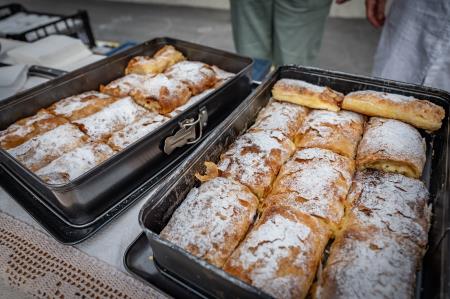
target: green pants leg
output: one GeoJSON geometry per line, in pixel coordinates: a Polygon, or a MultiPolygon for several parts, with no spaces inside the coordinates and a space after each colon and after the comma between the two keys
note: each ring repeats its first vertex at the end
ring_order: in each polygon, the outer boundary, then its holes
{"type": "Polygon", "coordinates": [[[236,49],[238,53],[255,58],[273,60],[272,45],[273,8],[273,4],[275,0],[230,0],[233,35],[236,49]]]}
{"type": "Polygon", "coordinates": [[[287,64],[314,65],[319,51],[323,34],[326,18],[327,18],[332,0],[276,0],[274,3],[274,10],[273,15],[274,19],[273,34],[273,57],[274,63],[278,65],[287,64]]]}

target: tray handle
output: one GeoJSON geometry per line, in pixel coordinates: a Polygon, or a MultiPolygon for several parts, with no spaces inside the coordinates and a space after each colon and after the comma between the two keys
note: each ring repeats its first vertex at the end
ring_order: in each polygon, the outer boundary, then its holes
{"type": "Polygon", "coordinates": [[[207,111],[205,107],[200,107],[199,112],[197,119],[189,118],[179,122],[180,129],[173,135],[166,138],[164,142],[164,152],[169,155],[173,152],[176,148],[181,147],[187,144],[193,144],[198,142],[202,137],[203,133],[203,129],[207,124],[208,119],[208,115],[207,111]]]}

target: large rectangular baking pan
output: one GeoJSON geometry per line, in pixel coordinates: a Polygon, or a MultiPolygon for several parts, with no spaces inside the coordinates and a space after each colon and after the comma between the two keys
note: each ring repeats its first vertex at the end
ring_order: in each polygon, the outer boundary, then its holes
{"type": "Polygon", "coordinates": [[[450,241],[447,233],[450,222],[449,209],[449,134],[449,113],[450,95],[443,91],[414,85],[304,67],[286,66],[280,68],[246,99],[205,141],[174,172],[157,190],[143,207],[140,213],[140,223],[151,245],[155,261],[164,271],[178,280],[195,287],[201,292],[209,296],[221,298],[229,297],[250,298],[271,297],[261,291],[234,278],[226,273],[165,240],[161,239],[158,234],[167,223],[173,212],[184,199],[188,191],[198,184],[193,174],[203,170],[203,161],[218,161],[220,154],[244,131],[253,123],[258,111],[266,105],[271,95],[271,89],[275,82],[282,78],[301,79],[314,84],[326,85],[338,91],[346,93],[357,90],[369,89],[404,94],[431,101],[445,108],[446,114],[442,128],[432,135],[422,132],[427,142],[427,162],[424,170],[423,179],[430,191],[433,208],[432,226],[429,235],[429,249],[423,263],[422,271],[418,273],[416,290],[418,298],[444,298],[450,295],[449,257],[450,241]]]}
{"type": "Polygon", "coordinates": [[[196,60],[215,65],[236,75],[215,91],[176,117],[172,119],[153,132],[71,182],[63,185],[50,185],[45,183],[19,163],[5,151],[0,149],[0,162],[6,173],[12,177],[16,188],[38,200],[68,225],[77,228],[87,227],[114,208],[132,192],[178,158],[193,145],[188,145],[176,149],[169,155],[164,153],[164,140],[180,129],[180,122],[189,119],[197,119],[202,111],[206,111],[208,115],[207,126],[203,128],[203,136],[212,131],[251,91],[251,72],[252,60],[238,55],[188,42],[170,38],[157,38],[85,67],[11,98],[4,100],[0,106],[0,130],[5,128],[16,120],[34,114],[41,108],[45,107],[62,98],[89,90],[98,90],[100,84],[106,84],[123,75],[123,71],[131,57],[138,55],[150,55],[163,46],[169,44],[182,51],[189,60],[196,60]]]}

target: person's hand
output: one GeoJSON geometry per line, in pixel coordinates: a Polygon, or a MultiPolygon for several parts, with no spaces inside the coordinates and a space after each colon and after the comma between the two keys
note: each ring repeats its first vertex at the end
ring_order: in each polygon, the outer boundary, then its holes
{"type": "Polygon", "coordinates": [[[366,15],[368,20],[375,28],[379,28],[383,26],[385,19],[385,12],[386,0],[367,0],[365,1],[366,5],[366,15]]]}

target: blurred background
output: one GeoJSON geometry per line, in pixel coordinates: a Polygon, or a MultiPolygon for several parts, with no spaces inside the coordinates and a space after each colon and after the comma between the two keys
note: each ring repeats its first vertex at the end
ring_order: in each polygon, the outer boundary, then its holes
{"type": "MultiPolygon", "coordinates": [[[[25,1],[16,1],[31,11],[36,11],[67,15],[72,14],[81,9],[88,12],[93,33],[97,40],[106,41],[113,41],[121,43],[145,41],[160,36],[169,36],[199,43],[226,50],[234,51],[228,0],[131,0],[127,1],[85,0],[67,1],[45,0],[27,0],[25,1]]],[[[333,5],[328,18],[318,61],[318,66],[327,69],[366,75],[370,74],[372,66],[373,58],[380,31],[372,27],[365,18],[364,1],[356,0],[338,6],[333,5]]],[[[0,6],[11,2],[0,1],[0,6]]]]}

